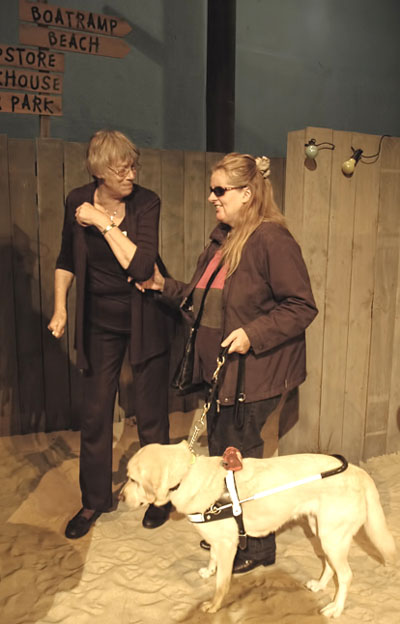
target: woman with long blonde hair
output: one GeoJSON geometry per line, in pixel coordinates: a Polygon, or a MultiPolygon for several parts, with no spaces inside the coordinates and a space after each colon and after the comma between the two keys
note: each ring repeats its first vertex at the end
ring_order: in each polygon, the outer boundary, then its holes
{"type": "MultiPolygon", "coordinates": [[[[302,383],[306,376],[305,351],[305,330],[317,314],[308,274],[299,246],[287,229],[285,221],[274,200],[270,177],[270,160],[265,157],[255,158],[248,154],[230,153],[216,164],[211,175],[209,201],[214,207],[218,224],[210,235],[211,241],[200,257],[193,277],[189,284],[162,277],[157,269],[152,278],[138,287],[160,290],[169,300],[175,299],[189,309],[192,305],[195,318],[206,285],[215,270],[219,268],[207,294],[196,341],[194,382],[203,381],[206,387],[210,382],[221,347],[230,347],[216,399],[207,413],[209,455],[221,455],[228,446],[235,446],[244,457],[262,457],[264,444],[261,431],[268,417],[277,407],[282,397],[302,383]],[[236,399],[239,389],[241,393],[240,407],[236,399]]],[[[269,565],[275,562],[275,536],[271,534],[262,538],[249,537],[246,549],[237,551],[233,566],[233,573],[245,573],[259,565],[269,565]]],[[[208,548],[204,540],[201,545],[208,548]]]]}

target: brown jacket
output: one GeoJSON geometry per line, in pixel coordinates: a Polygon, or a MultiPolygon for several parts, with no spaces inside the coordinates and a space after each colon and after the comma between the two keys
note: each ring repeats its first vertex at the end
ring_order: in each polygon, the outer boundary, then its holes
{"type": "MultiPolygon", "coordinates": [[[[173,313],[164,306],[159,305],[156,300],[157,295],[149,291],[144,294],[140,293],[134,286],[135,281],[144,281],[152,275],[158,255],[158,229],[160,206],[160,200],[154,192],[135,184],[132,193],[125,200],[127,230],[128,236],[137,246],[137,250],[126,272],[132,279],[131,300],[131,331],[129,355],[132,364],[138,364],[166,351],[169,347],[173,313]]],[[[68,196],[66,201],[61,250],[56,263],[56,267],[69,271],[76,276],[76,319],[75,344],[77,351],[77,365],[79,369],[88,369],[88,363],[84,348],[84,337],[85,325],[87,321],[85,313],[85,287],[87,256],[85,228],[80,226],[75,219],[75,209],[85,201],[92,203],[96,184],[92,183],[73,190],[68,196]]]]}
{"type": "MultiPolygon", "coordinates": [[[[246,357],[245,372],[245,386],[246,402],[254,402],[275,396],[298,386],[306,378],[305,330],[317,314],[308,274],[299,246],[287,229],[275,223],[265,222],[260,225],[251,236],[244,247],[240,263],[237,269],[225,282],[223,293],[223,336],[240,327],[244,329],[251,343],[251,348],[246,357]]],[[[211,234],[211,242],[201,255],[191,282],[187,285],[167,277],[163,295],[169,299],[185,300],[190,296],[210,260],[221,245],[230,228],[220,223],[211,234]]],[[[236,386],[238,356],[232,353],[225,366],[219,392],[219,399],[224,406],[234,403],[236,386]]]]}

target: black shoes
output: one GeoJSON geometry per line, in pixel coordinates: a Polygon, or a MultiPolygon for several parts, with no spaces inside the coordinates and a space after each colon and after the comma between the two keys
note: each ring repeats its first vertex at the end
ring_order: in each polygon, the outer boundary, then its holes
{"type": "Polygon", "coordinates": [[[152,504],[150,504],[144,515],[142,522],[143,527],[151,529],[159,527],[163,524],[168,520],[171,508],[171,502],[166,504],[158,507],[152,504]]]}
{"type": "Polygon", "coordinates": [[[248,572],[261,565],[266,566],[271,565],[275,563],[275,556],[271,557],[266,560],[250,560],[252,559],[241,560],[236,557],[234,561],[232,573],[234,574],[243,574],[248,572]]]}
{"type": "Polygon", "coordinates": [[[101,514],[101,512],[97,511],[93,511],[91,515],[88,518],[83,515],[83,512],[88,512],[90,511],[83,508],[68,522],[65,532],[65,536],[70,539],[77,539],[87,534],[89,530],[92,525],[101,514]]]}
{"type": "MultiPolygon", "coordinates": [[[[262,560],[244,559],[240,559],[236,554],[233,566],[232,574],[243,574],[249,572],[260,565],[265,566],[271,565],[275,563],[275,553],[273,550],[266,559],[262,560]]],[[[199,542],[202,549],[209,551],[210,549],[210,545],[207,541],[203,539],[199,542]]]]}

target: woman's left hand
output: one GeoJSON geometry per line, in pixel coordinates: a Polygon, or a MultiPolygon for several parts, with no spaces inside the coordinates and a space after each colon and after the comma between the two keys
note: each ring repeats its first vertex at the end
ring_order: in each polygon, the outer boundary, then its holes
{"type": "Polygon", "coordinates": [[[221,344],[222,347],[226,347],[229,346],[228,353],[236,352],[242,354],[247,353],[250,348],[251,344],[249,339],[246,333],[243,328],[238,328],[230,333],[221,344]]]}

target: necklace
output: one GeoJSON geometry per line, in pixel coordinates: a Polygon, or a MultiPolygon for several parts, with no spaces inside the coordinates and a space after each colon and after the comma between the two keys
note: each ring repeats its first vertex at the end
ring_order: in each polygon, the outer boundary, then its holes
{"type": "Polygon", "coordinates": [[[104,211],[109,217],[112,223],[114,223],[114,219],[117,218],[117,212],[118,214],[120,207],[121,209],[121,204],[118,204],[116,208],[115,209],[111,211],[104,205],[108,202],[102,202],[102,198],[100,196],[99,198],[99,193],[97,189],[96,194],[95,201],[97,201],[100,205],[104,211]]]}
{"type": "Polygon", "coordinates": [[[118,211],[119,206],[118,208],[114,210],[112,214],[110,214],[107,210],[108,216],[109,216],[112,223],[113,223],[118,211]]]}

